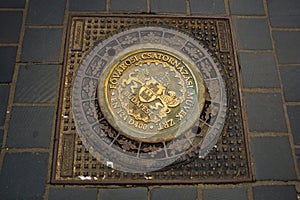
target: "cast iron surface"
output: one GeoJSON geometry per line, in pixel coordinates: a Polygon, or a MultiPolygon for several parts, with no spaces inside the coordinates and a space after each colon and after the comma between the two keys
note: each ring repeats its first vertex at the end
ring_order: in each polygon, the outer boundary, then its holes
{"type": "MultiPolygon", "coordinates": [[[[251,176],[246,143],[238,85],[238,77],[231,35],[229,20],[218,18],[178,17],[145,16],[138,18],[134,16],[73,16],[70,20],[69,34],[61,92],[61,99],[59,111],[55,150],[52,178],[53,183],[81,183],[102,184],[127,184],[164,183],[215,182],[229,182],[250,180],[251,176]],[[115,34],[145,26],[160,26],[162,30],[169,30],[195,38],[198,43],[207,56],[226,85],[227,100],[221,102],[227,106],[227,118],[223,114],[224,122],[220,126],[218,134],[211,135],[207,133],[215,114],[214,107],[216,100],[206,99],[203,110],[199,115],[199,128],[194,128],[193,132],[197,137],[195,144],[200,144],[203,140],[210,144],[201,151],[201,147],[197,146],[186,152],[173,164],[169,163],[164,169],[158,169],[154,172],[148,171],[139,171],[139,173],[129,173],[134,171],[120,169],[120,171],[113,169],[113,164],[119,164],[108,159],[100,161],[97,152],[90,148],[84,139],[85,148],[78,135],[73,116],[72,91],[79,66],[87,61],[83,59],[86,55],[91,55],[92,49],[107,38],[112,38],[115,34]],[[210,149],[214,144],[214,149],[210,149]]],[[[94,121],[102,125],[101,131],[106,133],[107,141],[112,141],[121,152],[132,152],[136,153],[140,151],[150,152],[149,159],[155,148],[164,148],[164,143],[144,144],[128,138],[124,135],[118,136],[118,132],[104,119],[99,107],[97,97],[88,101],[87,111],[89,107],[98,111],[94,113],[90,113],[94,121]],[[132,151],[132,147],[137,147],[137,151],[132,151]]],[[[138,165],[138,160],[133,159],[125,162],[134,166],[138,165]]],[[[202,71],[202,75],[207,86],[209,78],[204,74],[209,74],[202,71]]],[[[101,75],[95,69],[95,77],[101,75]]],[[[77,129],[81,123],[77,121],[77,129]]],[[[86,129],[79,132],[84,133],[86,129]]],[[[95,57],[91,56],[90,61],[95,57]]],[[[90,94],[95,95],[96,91],[90,94]]]]}
{"type": "Polygon", "coordinates": [[[113,168],[127,172],[140,173],[160,170],[179,160],[186,160],[185,155],[192,152],[196,155],[204,157],[213,146],[222,131],[225,120],[227,101],[225,85],[220,73],[218,65],[214,63],[212,58],[198,41],[178,31],[165,28],[148,26],[123,31],[101,42],[86,55],[77,72],[72,93],[72,106],[76,127],[83,144],[96,159],[103,163],[110,162],[113,168]],[[202,112],[205,103],[207,109],[202,112]],[[100,104],[95,106],[95,99],[100,104]]]}

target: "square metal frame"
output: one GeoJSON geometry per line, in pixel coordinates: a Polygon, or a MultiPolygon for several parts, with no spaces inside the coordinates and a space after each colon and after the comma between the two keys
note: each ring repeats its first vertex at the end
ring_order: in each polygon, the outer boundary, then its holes
{"type": "Polygon", "coordinates": [[[55,135],[54,141],[51,177],[51,183],[56,184],[89,184],[104,185],[171,184],[217,183],[225,182],[244,182],[253,180],[248,144],[248,139],[245,127],[244,109],[240,86],[240,76],[232,28],[230,18],[225,17],[169,15],[105,14],[97,15],[70,15],[69,20],[66,41],[59,102],[55,135]],[[207,46],[216,56],[224,66],[228,76],[228,84],[233,88],[230,94],[230,101],[235,101],[235,112],[229,113],[228,119],[221,136],[215,146],[205,159],[197,158],[193,162],[175,169],[170,169],[165,171],[142,174],[134,174],[119,172],[99,163],[96,159],[92,157],[82,144],[78,136],[72,115],[71,100],[72,81],[81,60],[91,47],[99,41],[114,33],[130,26],[141,26],[147,24],[153,24],[163,26],[170,26],[184,31],[188,31],[207,46]],[[210,41],[208,37],[212,28],[210,27],[215,27],[218,39],[217,41],[210,41]],[[196,24],[200,25],[195,31],[196,24]]]}

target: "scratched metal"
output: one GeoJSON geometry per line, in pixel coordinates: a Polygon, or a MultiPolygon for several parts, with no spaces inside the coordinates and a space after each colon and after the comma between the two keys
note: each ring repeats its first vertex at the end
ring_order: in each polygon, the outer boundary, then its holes
{"type": "MultiPolygon", "coordinates": [[[[238,182],[252,179],[247,148],[247,142],[244,129],[243,118],[239,87],[238,73],[229,20],[224,18],[175,17],[143,16],[122,16],[104,15],[102,16],[73,16],[70,20],[68,45],[66,49],[59,112],[57,119],[55,150],[52,173],[52,182],[68,184],[80,183],[89,184],[135,184],[225,182],[238,182]],[[166,149],[166,143],[160,141],[149,143],[119,134],[119,131],[106,120],[100,107],[97,95],[97,81],[108,64],[112,62],[115,54],[126,50],[128,42],[121,46],[124,36],[137,33],[139,41],[151,42],[153,46],[164,43],[164,50],[174,49],[194,63],[202,77],[209,96],[205,101],[203,108],[199,115],[199,126],[193,127],[191,132],[195,135],[191,147],[177,154],[173,160],[165,162],[155,162],[165,159],[168,153],[161,154],[157,149],[166,149]],[[176,43],[171,41],[171,36],[175,36],[183,41],[180,47],[176,47],[176,43]],[[149,162],[157,167],[147,169],[149,162]],[[114,147],[101,149],[105,144],[114,147]],[[196,51],[200,54],[190,54],[196,51]],[[79,88],[77,94],[74,88],[79,88]],[[118,44],[113,43],[118,40],[118,44]],[[96,138],[95,142],[91,141],[96,138]]],[[[142,44],[136,43],[132,45],[138,50],[142,44]]],[[[176,142],[172,145],[178,148],[181,144],[176,142]]]]}

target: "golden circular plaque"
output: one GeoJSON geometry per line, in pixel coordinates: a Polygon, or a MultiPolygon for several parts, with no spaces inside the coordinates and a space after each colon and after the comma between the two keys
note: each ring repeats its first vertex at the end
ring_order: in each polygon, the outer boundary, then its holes
{"type": "Polygon", "coordinates": [[[103,73],[98,85],[98,101],[101,109],[105,117],[112,126],[124,135],[135,140],[152,143],[169,141],[191,128],[198,120],[199,114],[202,110],[204,104],[206,92],[203,80],[196,68],[187,58],[179,52],[171,52],[162,48],[139,48],[120,56],[113,62],[108,67],[103,73]]]}

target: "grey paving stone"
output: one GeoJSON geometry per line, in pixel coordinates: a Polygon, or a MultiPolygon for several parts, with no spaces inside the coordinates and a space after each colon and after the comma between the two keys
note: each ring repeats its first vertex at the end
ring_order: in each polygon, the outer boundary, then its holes
{"type": "Polygon", "coordinates": [[[10,83],[12,80],[12,78],[14,70],[16,58],[17,47],[7,46],[1,46],[0,49],[0,82],[3,83],[10,83]]]}
{"type": "Polygon", "coordinates": [[[298,0],[284,0],[286,1],[278,0],[268,0],[267,2],[270,20],[273,27],[300,27],[300,1],[298,0]]]}
{"type": "Polygon", "coordinates": [[[220,188],[216,189],[204,189],[203,192],[203,200],[242,200],[246,200],[248,199],[247,194],[247,189],[245,188],[220,188]]]}
{"type": "Polygon", "coordinates": [[[48,153],[6,153],[5,156],[2,171],[0,178],[0,193],[2,199],[43,199],[44,191],[45,191],[48,163],[48,153]]]}
{"type": "Polygon", "coordinates": [[[300,101],[299,84],[300,86],[300,64],[299,66],[287,67],[280,67],[280,73],[282,81],[284,93],[285,101],[300,101]]]}
{"type": "Polygon", "coordinates": [[[265,14],[264,9],[263,0],[229,0],[229,2],[231,14],[246,15],[263,15],[265,14]]]}
{"type": "Polygon", "coordinates": [[[300,128],[300,106],[287,106],[287,107],[289,118],[291,129],[293,136],[294,143],[298,145],[300,144],[300,132],[299,134],[300,128]]]}
{"type": "Polygon", "coordinates": [[[18,11],[0,11],[0,28],[1,26],[0,33],[0,43],[18,43],[19,37],[19,33],[21,28],[22,18],[22,12],[18,11]]]}
{"type": "Polygon", "coordinates": [[[32,107],[14,107],[12,108],[10,121],[8,133],[7,142],[6,143],[7,147],[25,148],[40,148],[44,147],[47,148],[49,147],[51,132],[54,109],[53,107],[45,107],[47,106],[40,107],[36,107],[30,106],[32,107]]]}
{"type": "MultiPolygon", "coordinates": [[[[2,148],[3,138],[4,130],[0,130],[0,150],[2,148]]],[[[1,150],[0,153],[1,155],[1,150]]]]}
{"type": "Polygon", "coordinates": [[[288,137],[256,137],[251,139],[251,150],[254,164],[255,176],[257,180],[295,180],[297,179],[293,161],[291,149],[289,139],[288,137]]]}
{"type": "Polygon", "coordinates": [[[9,96],[10,88],[9,86],[0,86],[0,125],[4,125],[5,121],[7,107],[8,101],[9,96]]]}
{"type": "Polygon", "coordinates": [[[66,3],[66,0],[52,0],[50,4],[48,0],[30,0],[29,5],[26,24],[31,25],[56,25],[63,24],[65,7],[66,3]]]}
{"type": "MultiPolygon", "coordinates": [[[[124,11],[141,12],[146,12],[147,8],[147,4],[146,0],[125,0],[127,1],[119,0],[110,0],[110,10],[113,11],[124,11]]],[[[164,1],[162,0],[161,0],[162,2],[164,1]]]]}
{"type": "Polygon", "coordinates": [[[196,200],[197,198],[197,188],[195,187],[186,187],[184,188],[155,188],[151,190],[150,197],[151,200],[162,200],[160,199],[169,200],[183,200],[181,199],[190,200],[196,200]]]}
{"type": "Polygon", "coordinates": [[[22,61],[40,62],[44,61],[49,62],[55,62],[59,61],[59,57],[61,49],[62,35],[62,29],[53,28],[49,29],[45,28],[38,28],[40,29],[34,28],[28,28],[27,30],[26,28],[23,44],[23,46],[21,58],[22,61]]]}
{"type": "Polygon", "coordinates": [[[300,149],[299,148],[295,148],[296,160],[298,168],[299,171],[300,169],[300,149]]]}
{"type": "Polygon", "coordinates": [[[97,196],[97,189],[95,188],[55,188],[51,187],[53,188],[50,188],[48,199],[51,200],[64,200],[68,199],[77,200],[96,200],[97,196]]]}
{"type": "Polygon", "coordinates": [[[106,0],[70,0],[69,7],[70,10],[75,11],[102,11],[106,9],[106,0]]]}
{"type": "Polygon", "coordinates": [[[300,50],[300,39],[299,34],[300,36],[300,31],[273,31],[273,37],[275,41],[276,52],[277,52],[279,63],[284,64],[289,64],[300,63],[300,58],[299,54],[300,50]]]}
{"type": "Polygon", "coordinates": [[[274,185],[272,186],[259,186],[253,187],[253,190],[254,200],[297,200],[297,193],[294,185],[274,185]]]}
{"type": "Polygon", "coordinates": [[[257,87],[260,88],[267,88],[269,87],[273,88],[280,87],[278,79],[278,75],[277,71],[275,58],[273,54],[271,53],[240,53],[239,56],[241,68],[243,83],[244,87],[248,87],[253,88],[257,87]]]}
{"type": "Polygon", "coordinates": [[[25,0],[0,0],[0,8],[24,8],[25,6],[25,0]]]}
{"type": "Polygon", "coordinates": [[[235,23],[237,35],[238,48],[240,49],[259,50],[263,50],[272,49],[272,43],[270,37],[270,33],[268,23],[266,19],[248,18],[235,18],[235,23]]]}
{"type": "Polygon", "coordinates": [[[249,129],[250,131],[267,132],[287,132],[287,128],[285,120],[281,97],[280,93],[245,93],[246,108],[247,110],[249,129]]]}
{"type": "Polygon", "coordinates": [[[127,199],[134,200],[147,200],[147,187],[143,187],[145,188],[130,188],[112,189],[100,189],[98,194],[99,200],[112,200],[110,199],[117,200],[129,200],[127,199]]]}
{"type": "Polygon", "coordinates": [[[226,14],[226,12],[224,2],[223,0],[200,0],[202,1],[196,0],[192,0],[190,1],[191,13],[194,14],[226,14]]]}
{"type": "Polygon", "coordinates": [[[57,93],[57,85],[59,74],[59,65],[27,65],[25,66],[20,66],[17,82],[14,98],[14,102],[29,102],[38,103],[55,102],[57,93]]]}
{"type": "Polygon", "coordinates": [[[184,0],[152,0],[151,3],[151,12],[158,13],[158,12],[169,13],[186,13],[186,1],[184,0]]]}

